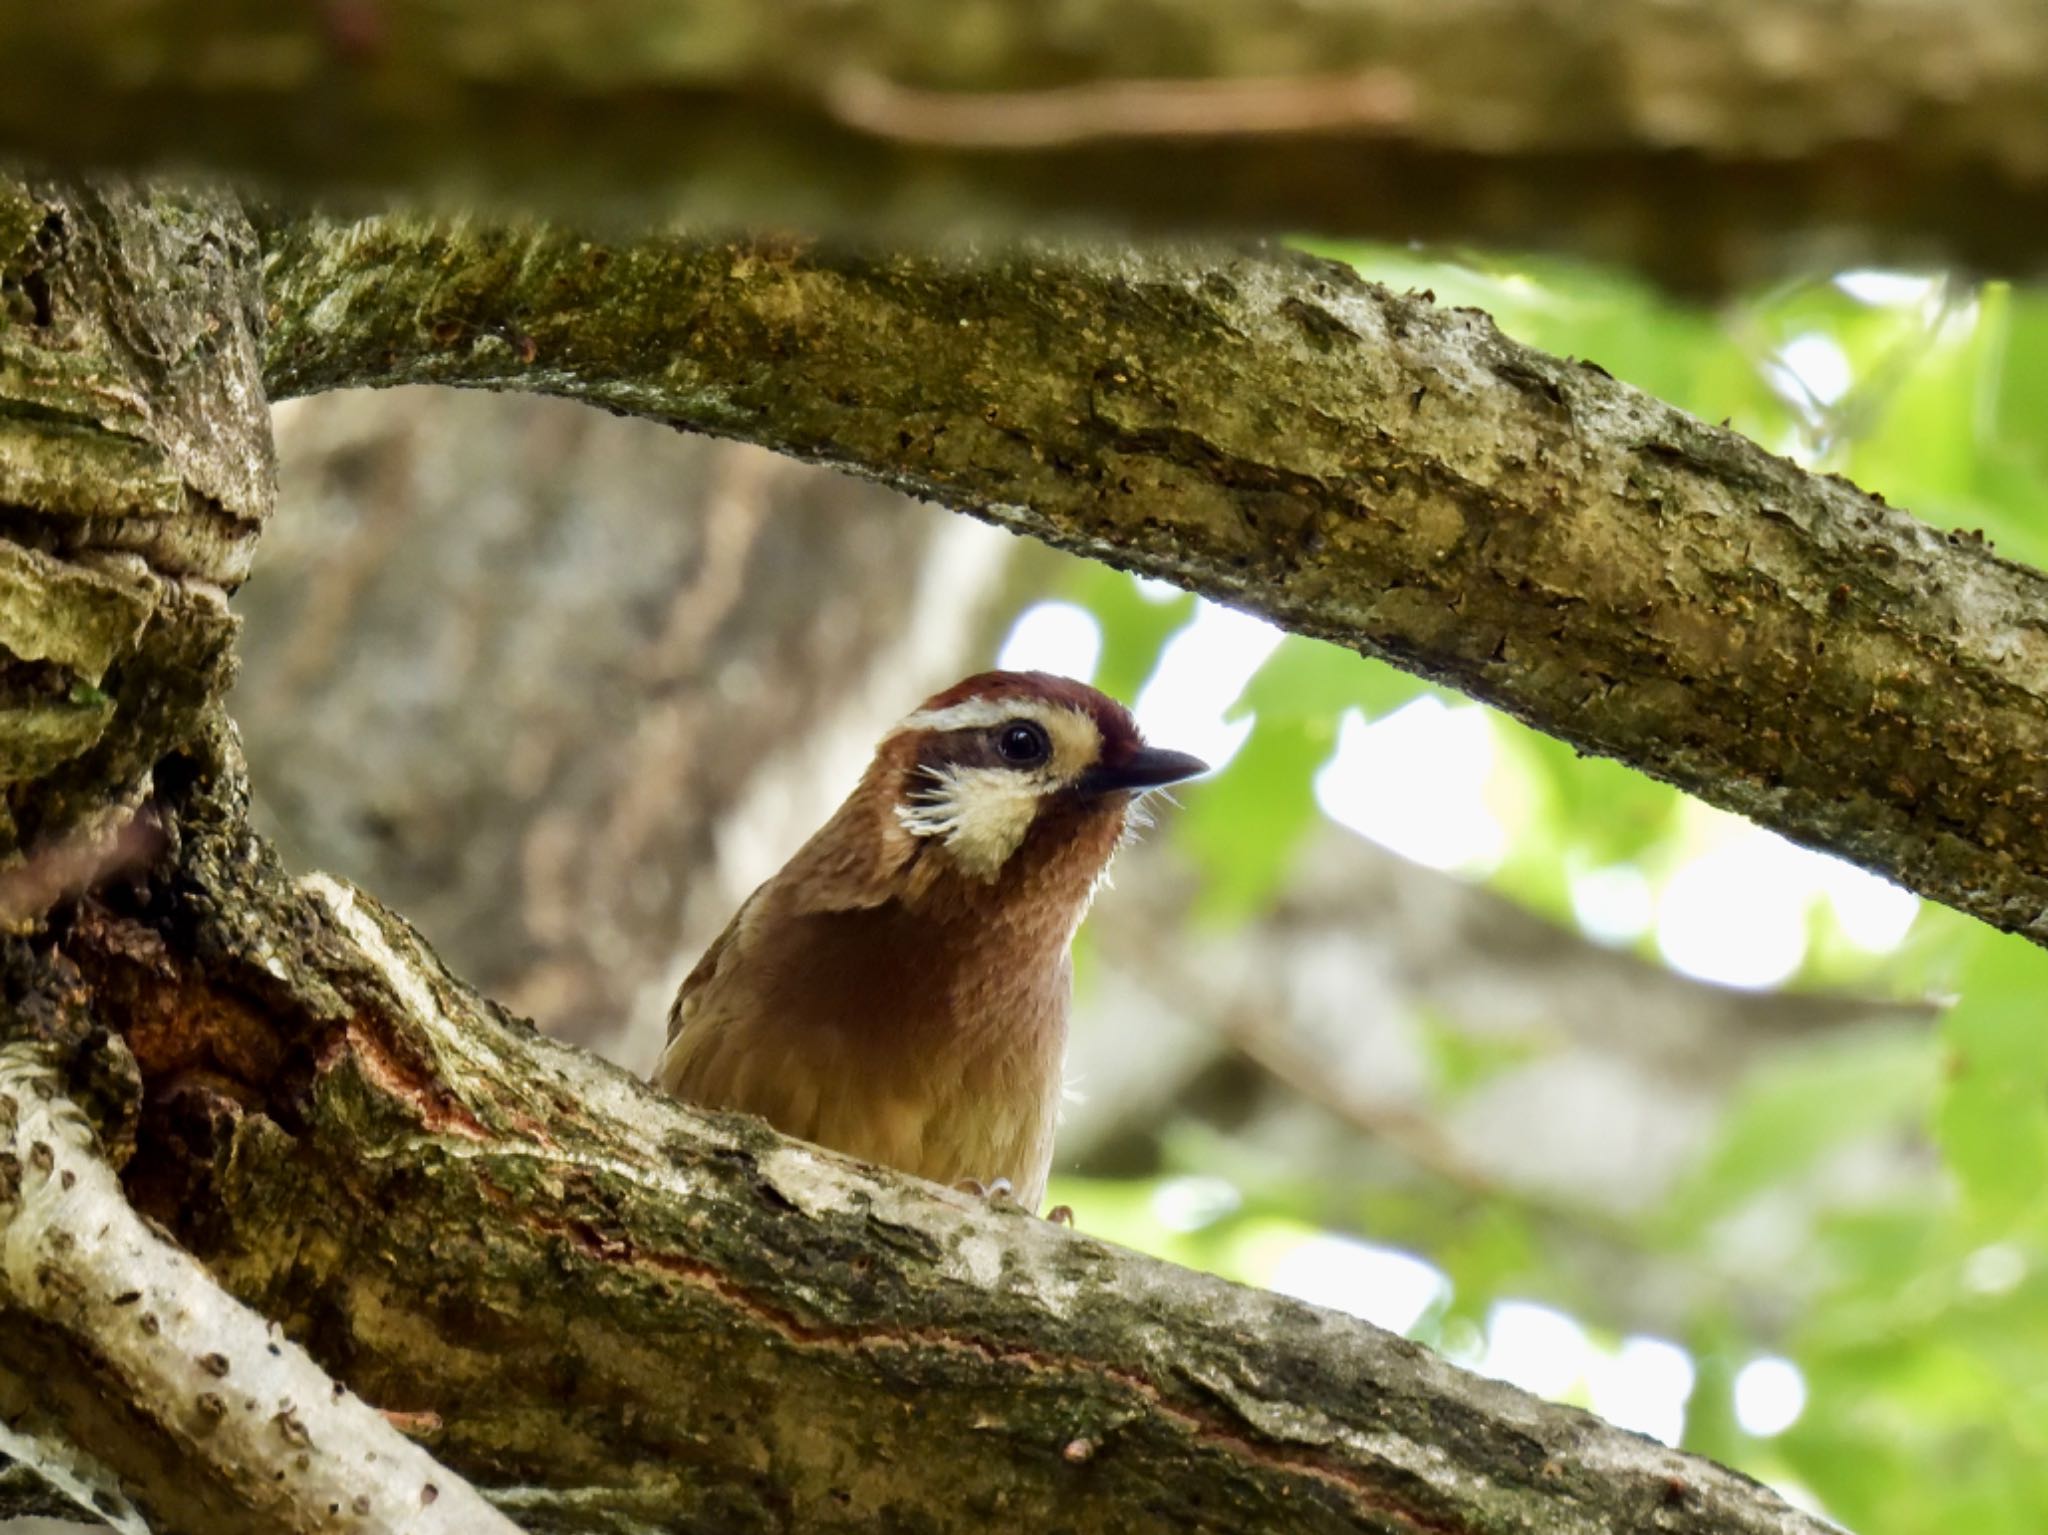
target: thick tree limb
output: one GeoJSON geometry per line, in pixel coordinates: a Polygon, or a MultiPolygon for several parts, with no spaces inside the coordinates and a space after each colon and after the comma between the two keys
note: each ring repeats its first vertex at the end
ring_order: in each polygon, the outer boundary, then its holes
{"type": "Polygon", "coordinates": [[[0,14],[0,56],[30,61],[0,94],[0,148],[91,166],[198,162],[311,187],[480,185],[553,206],[602,204],[711,222],[904,229],[975,220],[1028,230],[1062,215],[1151,228],[1250,229],[1551,246],[1628,261],[1674,285],[1706,292],[1789,262],[1930,262],[2023,273],[2039,269],[2048,214],[2048,18],[2028,0],[1868,0],[1831,4],[1738,0],[1560,5],[1548,0],[1161,1],[1097,7],[1015,5],[1004,0],[711,0],[665,9],[623,0],[275,5],[265,0],[74,0],[0,14]]]}
{"type": "Polygon", "coordinates": [[[37,1045],[21,1040],[0,1046],[0,1420],[43,1420],[64,1436],[50,1448],[15,1431],[0,1444],[63,1484],[76,1478],[74,1444],[120,1475],[122,1492],[148,1523],[118,1501],[104,1510],[118,1527],[272,1535],[285,1531],[414,1531],[421,1535],[517,1534],[512,1525],[321,1370],[297,1344],[278,1340],[273,1325],[227,1296],[191,1257],[145,1227],[37,1045]]]}
{"type": "Polygon", "coordinates": [[[308,1343],[368,1398],[423,1425],[429,1446],[531,1530],[1163,1530],[1672,1532],[1818,1535],[1826,1527],[1740,1477],[1447,1365],[1426,1350],[1351,1320],[1143,1258],[1029,1218],[785,1141],[751,1120],[690,1112],[598,1060],[505,1019],[447,975],[410,930],[360,893],[321,877],[296,886],[245,830],[230,746],[222,737],[159,772],[176,847],[143,901],[120,896],[81,912],[61,942],[90,994],[130,1035],[148,1088],[133,1187],[228,1287],[308,1343]]]}
{"type": "Polygon", "coordinates": [[[659,240],[609,247],[553,230],[389,218],[348,226],[303,221],[269,240],[267,378],[276,394],[422,380],[557,393],[841,465],[1093,557],[1166,578],[1456,686],[1580,747],[1627,763],[2003,928],[2048,942],[2048,578],[1688,417],[1584,364],[1549,357],[1504,338],[1484,315],[1384,291],[1339,266],[1285,253],[1102,253],[1062,247],[872,257],[810,245],[659,240]]]}

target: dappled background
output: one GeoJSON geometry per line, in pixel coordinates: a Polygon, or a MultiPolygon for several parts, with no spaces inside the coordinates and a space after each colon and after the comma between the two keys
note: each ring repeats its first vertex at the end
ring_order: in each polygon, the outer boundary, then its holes
{"type": "MultiPolygon", "coordinates": [[[[550,400],[399,391],[324,397],[278,409],[284,504],[238,605],[249,626],[235,698],[265,824],[297,867],[353,877],[417,921],[452,966],[545,1028],[646,1070],[675,984],[739,902],[845,794],[879,732],[937,686],[992,663],[1082,676],[1133,703],[1151,737],[1219,764],[1122,863],[1082,938],[1070,1109],[1051,1190],[1091,1233],[1371,1318],[1478,1368],[1741,1467],[1864,1531],[2036,1532],[2048,1500],[2048,1098],[2048,956],[1386,667],[821,470],[550,400]]],[[[1345,248],[1368,276],[1484,308],[1527,343],[1591,360],[1667,400],[2033,563],[2048,563],[2048,305],[2032,294],[1895,273],[1835,273],[1710,310],[1680,307],[1622,279],[1564,265],[1460,262],[1345,248]]]]}

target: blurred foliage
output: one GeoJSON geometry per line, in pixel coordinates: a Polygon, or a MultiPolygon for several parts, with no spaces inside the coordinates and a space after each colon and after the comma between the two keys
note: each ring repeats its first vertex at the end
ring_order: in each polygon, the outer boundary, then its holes
{"type": "MultiPolygon", "coordinates": [[[[1845,1035],[1787,1050],[1747,1082],[1675,1197],[1621,1237],[1707,1275],[1682,1339],[1696,1366],[1685,1443],[1809,1495],[1852,1528],[1889,1535],[2033,1535],[2048,1518],[2048,952],[1927,907],[1891,953],[1862,949],[1815,890],[1798,986],[1955,1001],[1923,1034],[1845,1035]],[[1804,1296],[1792,1315],[1742,1323],[1742,1273],[1724,1271],[1725,1233],[1817,1178],[1841,1185],[1796,1263],[1804,1296]],[[1768,1440],[1744,1434],[1731,1395],[1741,1365],[1762,1353],[1789,1356],[1806,1377],[1807,1408],[1789,1430],[1768,1440]],[[1876,1141],[1925,1174],[1855,1185],[1853,1149],[1876,1141]]],[[[1544,262],[1440,262],[1401,252],[1342,249],[1371,278],[1488,311],[1508,333],[1554,353],[1583,357],[1698,416],[1732,426],[1814,468],[1842,473],[1935,524],[1981,529],[2008,556],[2048,565],[2048,295],[1891,273],[1792,284],[1714,313],[1679,307],[1627,278],[1544,262]]],[[[1168,1134],[1170,1177],[1155,1181],[1055,1185],[1094,1232],[1250,1282],[1269,1283],[1290,1250],[1331,1228],[1422,1255],[1450,1280],[1448,1300],[1427,1309],[1412,1331],[1460,1358],[1476,1357],[1491,1307],[1502,1297],[1536,1296],[1575,1311],[1597,1344],[1614,1342],[1543,1239],[1558,1214],[1451,1188],[1370,1189],[1249,1152],[1218,1133],[1185,1125],[1168,1134]]],[[[1205,920],[1240,921],[1271,903],[1321,822],[1313,786],[1350,711],[1375,720],[1436,689],[1378,663],[1289,636],[1246,686],[1233,713],[1254,723],[1224,770],[1189,791],[1169,833],[1201,873],[1205,920]]],[[[1494,716],[1490,797],[1509,835],[1486,880],[1564,927],[1574,923],[1573,883],[1593,870],[1634,870],[1653,899],[1701,849],[1716,823],[1669,788],[1494,716]]],[[[1098,683],[1132,698],[1195,607],[1093,566],[1068,595],[1097,615],[1105,638],[1098,683]]],[[[1437,1089],[1447,1102],[1513,1061],[1452,1031],[1427,1030],[1437,1089]]]]}
{"type": "Polygon", "coordinates": [[[1202,913],[1211,916],[1240,916],[1264,905],[1283,882],[1299,848],[1318,823],[1319,813],[1308,786],[1336,747],[1338,723],[1347,710],[1358,709],[1372,719],[1425,692],[1440,692],[1416,678],[1324,643],[1291,636],[1285,639],[1244,690],[1230,717],[1254,716],[1253,732],[1215,781],[1191,799],[1174,832],[1204,870],[1202,913]]]}

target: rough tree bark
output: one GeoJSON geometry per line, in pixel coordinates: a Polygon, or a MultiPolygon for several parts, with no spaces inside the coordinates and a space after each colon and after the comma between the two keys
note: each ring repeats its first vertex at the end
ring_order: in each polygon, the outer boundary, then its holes
{"type": "Polygon", "coordinates": [[[277,5],[261,0],[73,0],[0,12],[0,56],[38,60],[0,95],[0,147],[101,165],[189,160],[342,187],[449,179],[545,201],[757,224],[920,228],[965,219],[1035,230],[1051,215],[1180,229],[1269,229],[1558,247],[1623,260],[1683,288],[1707,293],[1794,263],[1938,262],[2020,273],[2039,269],[2048,214],[2048,19],[2028,0],[1702,0],[1562,5],[1553,0],[1158,1],[1098,7],[1006,4],[1004,0],[712,0],[666,9],[625,0],[277,5]]]}
{"type": "Polygon", "coordinates": [[[252,241],[233,206],[216,197],[0,186],[7,556],[0,636],[27,669],[9,673],[25,741],[59,706],[96,712],[14,773],[14,841],[0,856],[16,900],[50,905],[52,860],[105,874],[95,842],[147,786],[155,857],[15,934],[0,949],[14,1162],[0,1160],[0,1379],[32,1383],[34,1415],[9,1414],[7,1446],[86,1490],[112,1473],[138,1515],[167,1530],[217,1530],[219,1509],[267,1530],[390,1528],[377,1498],[404,1495],[452,1527],[483,1528],[461,1475],[532,1531],[815,1528],[1272,1529],[1818,1532],[1821,1526],[1740,1477],[1451,1367],[1367,1326],[1187,1273],[665,1102],[586,1054],[541,1039],[451,978],[405,925],[331,879],[293,883],[247,822],[247,789],[220,702],[230,625],[215,594],[240,576],[268,504],[268,441],[254,366],[252,241]],[[207,1265],[203,1273],[142,1226],[82,1225],[88,1195],[113,1205],[103,1163],[124,1172],[127,1198],[207,1265]],[[412,1428],[443,1468],[415,1475],[388,1424],[329,1386],[322,1367],[412,1428]],[[234,1296],[309,1350],[250,1353],[250,1317],[234,1296]],[[238,1403],[218,1382],[262,1384],[238,1403]]]}
{"type": "Polygon", "coordinates": [[[254,338],[253,236],[238,210],[211,195],[164,193],[146,208],[123,190],[61,199],[0,178],[0,609],[0,794],[0,925],[32,920],[86,861],[56,855],[27,866],[26,848],[84,847],[116,838],[149,785],[151,764],[218,697],[228,675],[232,629],[223,587],[241,581],[271,496],[270,441],[254,338]],[[118,284],[134,296],[112,315],[101,297],[118,284]]]}
{"type": "Polygon", "coordinates": [[[274,1324],[225,1295],[192,1257],[152,1230],[135,1210],[37,1040],[14,1040],[0,1046],[0,1206],[8,1214],[0,1281],[8,1339],[0,1348],[0,1449],[26,1454],[57,1489],[126,1530],[207,1530],[222,1535],[319,1528],[414,1531],[421,1535],[518,1535],[515,1528],[370,1408],[338,1386],[297,1345],[278,1341],[274,1324]],[[71,1452],[79,1441],[91,1443],[97,1465],[88,1472],[71,1452]]]}
{"type": "Polygon", "coordinates": [[[556,229],[394,217],[359,222],[287,221],[269,233],[266,378],[279,396],[362,383],[435,382],[555,393],[839,465],[1093,557],[1174,581],[1445,682],[1591,752],[1614,756],[1713,802],[2039,943],[2048,932],[2048,577],[1664,405],[1588,363],[1552,358],[1503,337],[1485,315],[1383,290],[1335,264],[1288,252],[1103,251],[1053,245],[885,255],[787,240],[598,242],[556,229]]]}

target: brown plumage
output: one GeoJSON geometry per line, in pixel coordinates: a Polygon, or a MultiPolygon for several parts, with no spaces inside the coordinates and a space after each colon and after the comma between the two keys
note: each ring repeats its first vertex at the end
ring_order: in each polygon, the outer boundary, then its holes
{"type": "Polygon", "coordinates": [[[1124,706],[1082,683],[1041,673],[985,672],[936,695],[885,737],[857,787],[828,822],[745,903],[681,986],[655,1082],[693,1103],[758,1114],[786,1133],[944,1183],[1008,1181],[1018,1203],[1035,1210],[1045,1189],[1061,1092],[1071,968],[1068,948],[1140,794],[1206,770],[1195,758],[1147,747],[1124,706]]]}

